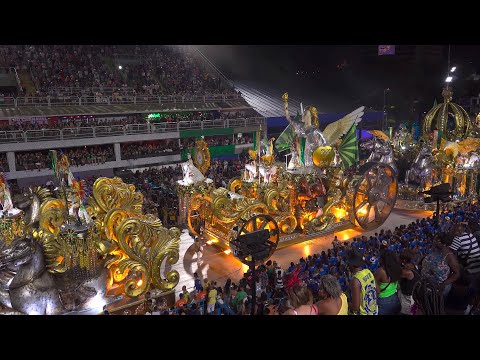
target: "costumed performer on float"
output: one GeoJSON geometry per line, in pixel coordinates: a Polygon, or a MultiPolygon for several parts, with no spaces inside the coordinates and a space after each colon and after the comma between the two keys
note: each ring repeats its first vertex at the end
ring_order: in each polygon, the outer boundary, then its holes
{"type": "Polygon", "coordinates": [[[205,177],[199,169],[194,165],[193,161],[189,152],[187,154],[187,161],[181,164],[182,169],[183,173],[183,179],[176,182],[183,186],[187,186],[199,183],[203,181],[207,183],[213,182],[213,180],[205,177]]]}
{"type": "Polygon", "coordinates": [[[363,115],[364,106],[357,109],[335,122],[328,125],[323,132],[319,130],[318,111],[314,106],[307,106],[303,112],[301,120],[297,117],[292,120],[289,113],[288,106],[288,93],[285,93],[282,97],[285,107],[286,118],[290,123],[275,142],[278,151],[282,151],[288,149],[294,140],[295,135],[301,139],[305,139],[299,151],[304,154],[300,157],[305,167],[314,167],[313,154],[316,149],[320,147],[330,146],[334,146],[339,139],[351,129],[353,125],[361,121],[363,115]]]}
{"type": "Polygon", "coordinates": [[[4,173],[0,173],[0,203],[2,206],[2,212],[5,212],[14,208],[11,195],[6,178],[4,173]]]}

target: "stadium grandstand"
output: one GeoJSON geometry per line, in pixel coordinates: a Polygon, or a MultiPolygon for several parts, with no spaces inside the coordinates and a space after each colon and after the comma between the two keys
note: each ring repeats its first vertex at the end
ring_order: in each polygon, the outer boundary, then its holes
{"type": "MultiPolygon", "coordinates": [[[[158,46],[43,45],[0,45],[0,170],[5,173],[15,192],[28,186],[45,184],[55,179],[48,150],[57,150],[68,155],[74,173],[91,185],[97,177],[118,175],[127,178],[141,190],[145,198],[145,206],[157,209],[164,223],[174,224],[178,213],[178,196],[170,190],[182,174],[179,163],[187,159],[187,153],[198,137],[203,136],[208,143],[213,160],[209,176],[220,186],[226,186],[228,179],[239,174],[253,141],[255,131],[266,129],[269,137],[278,137],[288,123],[285,118],[281,92],[247,83],[232,82],[195,46],[158,46]],[[167,198],[166,206],[158,206],[159,198],[167,198]]],[[[319,115],[321,127],[340,118],[343,114],[322,113],[321,106],[319,115]]],[[[289,98],[292,116],[301,111],[300,100],[289,98]]],[[[371,115],[367,114],[365,124],[371,115]]]]}
{"type": "Polygon", "coordinates": [[[178,163],[186,156],[184,145],[188,139],[203,136],[211,138],[212,153],[235,158],[243,151],[252,146],[252,135],[265,120],[193,46],[120,46],[78,45],[1,45],[0,50],[0,164],[8,179],[17,180],[19,187],[50,180],[53,176],[48,151],[54,149],[67,153],[71,159],[73,168],[80,176],[92,174],[111,176],[116,169],[125,168],[132,170],[178,163]],[[212,140],[218,136],[220,140],[212,140]]]}

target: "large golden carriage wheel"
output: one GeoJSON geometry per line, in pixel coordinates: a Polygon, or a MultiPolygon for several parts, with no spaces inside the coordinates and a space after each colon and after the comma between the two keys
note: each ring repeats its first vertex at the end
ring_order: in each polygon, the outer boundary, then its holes
{"type": "MultiPolygon", "coordinates": [[[[245,235],[252,232],[268,229],[270,233],[269,241],[273,244],[272,245],[270,252],[267,258],[262,260],[266,260],[273,255],[276,249],[280,239],[280,230],[278,225],[274,218],[269,215],[265,214],[258,214],[253,216],[247,221],[243,225],[239,230],[238,235],[245,235]]],[[[244,259],[240,259],[244,264],[250,265],[249,262],[244,259]]],[[[261,261],[257,261],[255,265],[259,265],[261,261]]]]}
{"type": "Polygon", "coordinates": [[[352,202],[352,209],[356,223],[365,230],[372,230],[383,224],[390,214],[395,205],[398,189],[397,174],[390,165],[382,163],[376,163],[374,164],[368,164],[362,176],[356,183],[352,202]]]}

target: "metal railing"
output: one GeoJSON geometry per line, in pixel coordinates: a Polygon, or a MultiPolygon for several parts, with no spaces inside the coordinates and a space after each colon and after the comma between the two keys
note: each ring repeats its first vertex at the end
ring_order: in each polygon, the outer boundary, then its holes
{"type": "Polygon", "coordinates": [[[125,105],[148,104],[165,104],[188,103],[205,103],[209,102],[239,100],[243,98],[237,94],[226,95],[220,94],[215,95],[199,96],[195,95],[189,96],[188,95],[182,96],[178,95],[164,96],[136,95],[138,96],[119,94],[115,96],[106,96],[102,95],[96,96],[63,96],[59,97],[55,96],[29,97],[0,97],[0,107],[23,107],[28,106],[33,107],[48,106],[46,107],[61,106],[96,105],[125,105]]]}
{"type": "Polygon", "coordinates": [[[258,126],[264,123],[264,118],[258,117],[250,118],[218,120],[190,121],[139,124],[100,126],[84,127],[58,129],[28,130],[26,131],[0,131],[0,143],[13,143],[65,140],[104,137],[162,133],[179,131],[189,129],[203,129],[222,128],[241,127],[258,126]]]}
{"type": "Polygon", "coordinates": [[[134,94],[134,87],[88,87],[84,88],[74,87],[51,87],[53,88],[48,88],[46,92],[49,94],[61,94],[65,96],[75,96],[80,93],[101,93],[106,95],[110,95],[114,93],[118,93],[132,95],[134,94]]]}

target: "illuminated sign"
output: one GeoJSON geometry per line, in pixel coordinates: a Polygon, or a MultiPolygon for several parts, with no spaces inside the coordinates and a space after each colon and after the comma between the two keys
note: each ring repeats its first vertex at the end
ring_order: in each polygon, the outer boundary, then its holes
{"type": "Polygon", "coordinates": [[[151,113],[153,114],[149,114],[147,117],[147,119],[161,118],[159,117],[161,117],[160,113],[151,113]]]}

